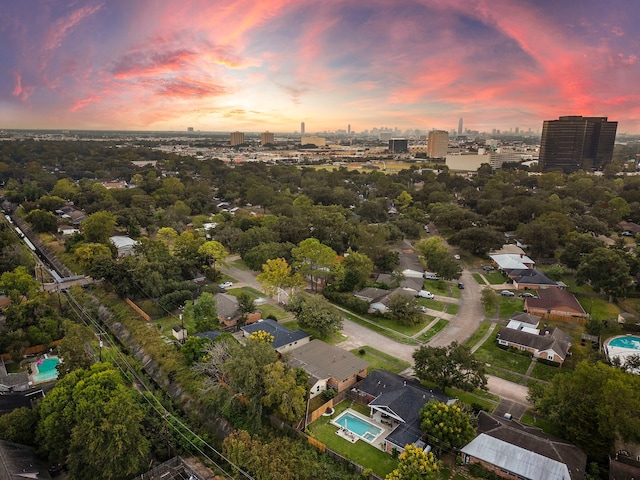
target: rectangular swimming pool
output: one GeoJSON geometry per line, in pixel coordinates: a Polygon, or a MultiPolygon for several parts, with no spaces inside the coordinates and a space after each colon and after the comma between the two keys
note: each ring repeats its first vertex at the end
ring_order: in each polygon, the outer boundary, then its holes
{"type": "Polygon", "coordinates": [[[353,433],[359,437],[371,443],[382,433],[383,429],[369,422],[348,408],[340,415],[331,422],[353,433]]]}

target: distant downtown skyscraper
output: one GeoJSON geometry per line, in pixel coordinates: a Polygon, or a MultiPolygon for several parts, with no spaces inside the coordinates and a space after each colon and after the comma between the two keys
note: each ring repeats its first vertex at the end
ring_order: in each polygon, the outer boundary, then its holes
{"type": "Polygon", "coordinates": [[[300,127],[300,131],[301,135],[305,135],[305,122],[301,122],[300,127]]]}
{"type": "Polygon", "coordinates": [[[611,122],[605,117],[560,116],[558,120],[549,120],[543,122],[539,161],[544,171],[559,169],[565,172],[571,172],[579,170],[599,170],[612,160],[617,126],[617,122],[611,122]]]}
{"type": "Polygon", "coordinates": [[[463,119],[461,116],[459,119],[458,125],[458,129],[457,133],[458,135],[462,135],[463,131],[463,119]]]}
{"type": "Polygon", "coordinates": [[[428,133],[427,148],[427,156],[430,158],[442,158],[446,157],[448,148],[448,143],[449,135],[447,131],[435,130],[428,133]]]}
{"type": "Polygon", "coordinates": [[[231,146],[235,146],[240,145],[245,143],[245,136],[243,132],[235,131],[237,132],[232,132],[230,135],[230,144],[231,146]]]}

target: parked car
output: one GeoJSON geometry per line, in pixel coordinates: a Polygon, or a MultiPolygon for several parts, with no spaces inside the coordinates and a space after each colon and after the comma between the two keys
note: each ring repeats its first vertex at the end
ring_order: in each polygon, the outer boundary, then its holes
{"type": "Polygon", "coordinates": [[[485,271],[491,271],[496,269],[493,266],[489,265],[483,265],[482,268],[485,271]]]}
{"type": "Polygon", "coordinates": [[[459,289],[463,289],[465,288],[464,283],[460,282],[459,281],[457,285],[459,289]]]}
{"type": "Polygon", "coordinates": [[[537,298],[536,295],[535,295],[531,293],[526,292],[519,295],[520,298],[537,298]]]}
{"type": "Polygon", "coordinates": [[[224,282],[218,285],[220,289],[225,289],[229,288],[233,286],[233,282],[227,281],[228,282],[224,282]]]}
{"type": "Polygon", "coordinates": [[[434,297],[434,293],[433,295],[430,291],[424,290],[420,290],[417,295],[417,296],[422,298],[433,299],[434,297]]]}
{"type": "Polygon", "coordinates": [[[432,272],[425,271],[423,277],[424,275],[424,279],[433,280],[439,280],[439,276],[436,273],[432,272]]]}
{"type": "Polygon", "coordinates": [[[515,296],[515,293],[511,291],[507,290],[503,290],[499,293],[503,296],[511,296],[509,297],[515,296]]]}
{"type": "Polygon", "coordinates": [[[454,259],[458,260],[462,259],[461,258],[459,254],[455,254],[454,257],[454,259]]]}

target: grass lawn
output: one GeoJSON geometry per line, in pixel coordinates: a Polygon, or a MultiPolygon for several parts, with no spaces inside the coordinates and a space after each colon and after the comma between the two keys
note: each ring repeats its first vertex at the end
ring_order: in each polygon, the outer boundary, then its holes
{"type": "Polygon", "coordinates": [[[476,331],[472,335],[464,344],[470,348],[471,348],[482,339],[482,338],[489,329],[492,323],[490,322],[482,322],[476,331]]]}
{"type": "MultiPolygon", "coordinates": [[[[323,443],[329,448],[335,451],[366,468],[370,468],[379,476],[384,477],[397,466],[397,460],[390,455],[362,440],[358,440],[354,444],[340,437],[335,433],[339,428],[330,423],[331,418],[335,418],[346,409],[350,407],[358,410],[357,406],[348,401],[343,401],[335,407],[335,411],[332,417],[321,417],[308,427],[309,434],[323,443]]],[[[368,415],[368,408],[365,413],[368,415]]]]}
{"type": "Polygon", "coordinates": [[[489,337],[485,342],[475,353],[476,359],[490,365],[499,367],[522,374],[526,373],[532,358],[528,355],[523,355],[498,348],[496,341],[497,332],[489,337]]]}
{"type": "MultiPolygon", "coordinates": [[[[412,339],[399,333],[385,329],[375,323],[368,321],[362,319],[352,314],[344,312],[344,316],[355,323],[370,329],[387,337],[397,341],[403,343],[410,345],[416,345],[419,343],[412,339]]],[[[423,326],[427,324],[424,322],[423,326]]]]}
{"type": "Polygon", "coordinates": [[[451,296],[450,288],[448,283],[443,280],[424,280],[424,289],[429,291],[437,295],[444,296],[451,296]]]}
{"type": "Polygon", "coordinates": [[[542,429],[545,433],[557,436],[559,432],[554,428],[554,424],[551,422],[529,410],[522,417],[520,421],[524,424],[534,426],[542,429]]]}
{"type": "Polygon", "coordinates": [[[256,310],[259,310],[262,314],[262,318],[264,319],[271,315],[276,318],[278,322],[279,322],[287,318],[291,317],[291,314],[273,305],[269,304],[256,305],[256,310]]]}
{"type": "Polygon", "coordinates": [[[495,368],[492,366],[486,366],[486,373],[495,376],[514,383],[519,383],[522,381],[522,377],[514,373],[501,369],[495,368]]]}
{"type": "Polygon", "coordinates": [[[486,272],[484,275],[488,282],[492,285],[497,285],[505,283],[507,279],[502,273],[495,271],[489,271],[491,272],[486,272]]]}
{"type": "Polygon", "coordinates": [[[517,296],[511,297],[506,297],[498,294],[499,317],[504,319],[508,319],[516,312],[522,312],[524,305],[524,301],[517,296]]]}
{"type": "Polygon", "coordinates": [[[451,304],[447,304],[446,313],[453,315],[455,315],[458,313],[459,309],[459,304],[449,303],[451,304]]]}
{"type": "Polygon", "coordinates": [[[426,306],[427,308],[439,311],[444,311],[447,305],[447,303],[433,299],[427,299],[421,298],[418,300],[418,304],[422,306],[426,306]]]}
{"type": "Polygon", "coordinates": [[[380,369],[387,370],[397,374],[405,370],[411,366],[410,363],[396,358],[392,356],[368,346],[364,346],[359,348],[351,350],[351,352],[361,358],[362,358],[370,363],[369,371],[380,369]],[[360,350],[364,350],[365,352],[362,356],[359,352],[360,350]]]}
{"type": "Polygon", "coordinates": [[[588,313],[590,313],[593,318],[601,320],[613,318],[617,319],[618,314],[622,312],[621,308],[614,304],[610,303],[605,299],[589,297],[577,297],[584,310],[588,313]]]}
{"type": "Polygon", "coordinates": [[[244,263],[242,259],[238,259],[231,262],[229,264],[241,270],[248,271],[250,271],[249,267],[244,263]]]}
{"type": "Polygon", "coordinates": [[[452,297],[458,299],[461,297],[461,292],[459,288],[457,287],[457,283],[454,285],[450,285],[450,292],[452,297]]]}
{"type": "Polygon", "coordinates": [[[425,316],[420,317],[417,324],[409,325],[402,324],[398,321],[394,319],[390,319],[383,316],[365,314],[367,315],[360,315],[373,323],[388,329],[393,330],[403,335],[411,337],[427,326],[428,322],[425,316]]]}
{"type": "Polygon", "coordinates": [[[488,412],[493,412],[499,403],[501,399],[497,396],[481,390],[475,390],[472,392],[468,392],[451,388],[447,389],[446,394],[452,397],[458,398],[460,402],[470,406],[475,403],[481,405],[484,410],[488,412]]]}
{"type": "Polygon", "coordinates": [[[449,322],[445,319],[441,319],[436,322],[436,324],[429,329],[418,337],[418,341],[425,343],[427,342],[447,326],[449,322]]]}
{"type": "Polygon", "coordinates": [[[532,377],[540,380],[547,381],[551,381],[555,375],[563,371],[560,367],[556,367],[548,365],[538,362],[536,362],[531,374],[532,377]]]}
{"type": "Polygon", "coordinates": [[[472,275],[478,284],[482,285],[486,285],[486,283],[481,275],[477,273],[473,273],[472,275]]]}

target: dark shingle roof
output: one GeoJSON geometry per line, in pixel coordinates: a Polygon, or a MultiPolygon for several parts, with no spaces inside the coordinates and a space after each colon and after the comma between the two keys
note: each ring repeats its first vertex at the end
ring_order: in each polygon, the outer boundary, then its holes
{"type": "Polygon", "coordinates": [[[522,330],[518,330],[506,327],[502,327],[499,332],[499,339],[532,348],[539,351],[552,350],[564,359],[568,351],[572,344],[572,338],[568,335],[557,328],[549,330],[541,330],[539,334],[530,333],[522,330]]]}
{"type": "Polygon", "coordinates": [[[270,334],[274,337],[272,344],[273,348],[277,349],[294,342],[299,341],[310,336],[308,333],[301,330],[297,330],[293,331],[271,319],[265,319],[249,325],[243,326],[241,329],[249,334],[262,330],[270,334]]]}
{"type": "Polygon", "coordinates": [[[556,309],[567,308],[572,311],[582,314],[585,314],[584,310],[573,294],[562,289],[552,287],[550,288],[542,289],[538,291],[538,298],[525,298],[525,305],[527,308],[550,309],[556,309]]]}
{"type": "Polygon", "coordinates": [[[368,362],[347,351],[329,344],[317,339],[297,348],[291,352],[291,363],[294,368],[301,367],[313,378],[318,379],[323,379],[334,378],[339,381],[343,381],[365,369],[369,366],[368,362]]]}

